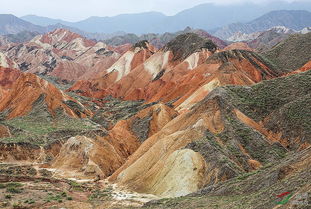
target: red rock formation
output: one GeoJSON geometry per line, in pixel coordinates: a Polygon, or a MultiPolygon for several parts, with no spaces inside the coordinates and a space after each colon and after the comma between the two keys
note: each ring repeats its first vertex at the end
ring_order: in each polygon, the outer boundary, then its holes
{"type": "Polygon", "coordinates": [[[7,89],[11,88],[13,84],[22,73],[18,70],[14,69],[0,67],[0,87],[3,89],[7,89]]]}
{"type": "Polygon", "coordinates": [[[304,66],[299,69],[287,74],[288,75],[284,75],[287,76],[291,75],[296,74],[310,70],[311,70],[311,61],[307,62],[304,66]]]}
{"type": "Polygon", "coordinates": [[[139,112],[135,115],[128,119],[119,121],[104,137],[98,137],[93,139],[82,136],[72,137],[66,142],[55,159],[50,167],[58,169],[58,175],[65,177],[88,177],[93,178],[99,175],[103,178],[108,177],[124,164],[128,157],[138,149],[142,141],[158,132],[170,121],[178,115],[178,113],[169,107],[162,104],[156,104],[139,112]]]}
{"type": "Polygon", "coordinates": [[[1,97],[0,108],[0,112],[8,110],[7,118],[12,118],[24,115],[30,112],[35,104],[40,100],[44,101],[50,113],[53,114],[56,109],[60,108],[64,110],[69,116],[76,117],[84,117],[91,114],[91,112],[83,107],[80,103],[66,95],[60,90],[53,85],[33,74],[29,73],[22,73],[18,75],[15,70],[1,69],[0,70],[2,77],[6,78],[7,73],[10,80],[17,79],[14,81],[3,83],[1,89],[6,90],[5,97],[1,97]],[[65,103],[69,101],[74,102],[81,106],[82,111],[80,110],[73,109],[65,103]]]}
{"type": "Polygon", "coordinates": [[[68,30],[62,29],[56,29],[58,30],[42,35],[38,35],[28,42],[11,47],[8,46],[4,51],[5,56],[16,62],[15,68],[19,67],[21,71],[45,75],[49,75],[57,77],[61,79],[65,79],[70,81],[77,80],[81,78],[88,79],[107,69],[120,57],[119,53],[115,52],[113,48],[101,42],[96,43],[68,30]]]}
{"type": "Polygon", "coordinates": [[[247,44],[248,43],[240,42],[236,42],[231,44],[230,45],[225,47],[223,50],[223,51],[234,50],[234,49],[241,50],[254,51],[254,49],[249,47],[247,44]]]}
{"type": "MultiPolygon", "coordinates": [[[[82,95],[87,96],[95,97],[96,98],[100,98],[106,95],[115,94],[109,87],[131,74],[134,69],[139,68],[147,59],[153,55],[154,51],[154,47],[148,44],[147,44],[146,48],[140,47],[132,48],[121,56],[110,68],[106,69],[103,68],[103,71],[98,74],[95,79],[89,80],[82,80],[75,83],[68,91],[75,91],[82,92],[82,95]]],[[[111,87],[114,88],[119,88],[117,87],[111,87]]]]}
{"type": "MultiPolygon", "coordinates": [[[[78,81],[69,91],[76,91],[86,96],[101,98],[105,96],[110,95],[128,100],[138,100],[143,99],[149,102],[160,101],[166,102],[175,101],[174,104],[178,111],[187,110],[207,96],[207,94],[217,87],[230,84],[235,85],[250,85],[261,81],[265,79],[270,79],[277,76],[261,58],[252,52],[241,50],[232,50],[215,53],[211,58],[208,58],[212,53],[204,49],[192,54],[184,60],[174,60],[173,52],[160,50],[146,60],[144,55],[134,69],[132,68],[126,72],[126,64],[124,56],[110,68],[123,70],[115,70],[97,79],[86,81],[78,81]]],[[[141,55],[146,52],[142,51],[135,55],[141,55]]]]}

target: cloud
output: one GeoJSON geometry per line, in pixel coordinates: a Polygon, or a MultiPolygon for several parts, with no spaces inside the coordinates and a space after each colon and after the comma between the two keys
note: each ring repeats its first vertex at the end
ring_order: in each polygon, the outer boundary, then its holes
{"type": "MultiPolygon", "coordinates": [[[[34,14],[38,15],[75,21],[83,19],[92,16],[111,16],[124,13],[136,13],[150,11],[157,11],[162,12],[168,15],[172,15],[182,10],[193,7],[193,6],[204,3],[225,4],[233,4],[245,2],[263,3],[273,1],[271,0],[190,0],[118,0],[1,0],[0,13],[10,13],[19,16],[30,14],[34,14]]],[[[311,0],[301,0],[304,1],[311,1],[311,0]]]]}

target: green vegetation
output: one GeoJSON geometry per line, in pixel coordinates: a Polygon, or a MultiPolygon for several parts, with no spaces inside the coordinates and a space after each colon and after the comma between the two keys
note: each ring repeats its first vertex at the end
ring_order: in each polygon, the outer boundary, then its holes
{"type": "Polygon", "coordinates": [[[103,200],[108,198],[111,197],[112,188],[110,187],[105,188],[107,189],[101,190],[97,190],[93,191],[91,195],[87,198],[91,201],[96,200],[103,200]]]}
{"type": "Polygon", "coordinates": [[[113,98],[108,96],[101,101],[105,101],[105,106],[98,110],[94,110],[94,116],[91,120],[105,127],[106,128],[108,128],[114,125],[117,121],[121,120],[125,120],[131,117],[141,110],[142,110],[151,106],[157,103],[154,103],[144,104],[144,101],[140,100],[141,101],[121,101],[123,100],[113,98]]]}
{"type": "Polygon", "coordinates": [[[35,200],[31,199],[27,199],[29,200],[25,200],[24,203],[30,204],[34,204],[35,202],[35,200]]]}
{"type": "Polygon", "coordinates": [[[5,199],[11,199],[13,197],[11,195],[7,194],[5,195],[5,199]]]}
{"type": "Polygon", "coordinates": [[[24,185],[20,183],[10,182],[12,183],[7,183],[6,186],[6,191],[10,193],[22,193],[23,189],[24,188],[20,188],[24,185]]]}
{"type": "Polygon", "coordinates": [[[220,62],[224,64],[230,63],[229,60],[232,59],[239,59],[239,60],[243,59],[247,59],[251,64],[262,72],[263,76],[263,78],[266,78],[265,68],[264,70],[260,65],[256,63],[259,62],[270,68],[273,72],[275,76],[279,75],[277,71],[275,70],[276,68],[273,63],[272,63],[264,57],[256,53],[251,51],[241,50],[234,50],[224,51],[216,53],[215,53],[209,57],[206,61],[206,63],[216,63],[220,62]]]}
{"type": "Polygon", "coordinates": [[[311,134],[311,122],[310,124],[311,108],[310,104],[311,98],[311,71],[307,71],[296,75],[265,81],[250,87],[232,86],[224,87],[231,97],[230,99],[235,106],[244,113],[257,121],[261,121],[265,118],[269,116],[269,120],[267,120],[265,125],[271,130],[277,132],[282,131],[287,138],[293,138],[298,137],[303,138],[311,134]]]}
{"type": "Polygon", "coordinates": [[[311,32],[306,34],[298,34],[292,35],[287,39],[274,47],[270,50],[262,54],[277,65],[279,73],[287,73],[291,71],[295,70],[301,67],[306,63],[311,60],[311,32]]]}
{"type": "Polygon", "coordinates": [[[200,50],[204,48],[209,50],[210,51],[215,52],[218,46],[211,41],[212,40],[206,39],[194,33],[186,33],[178,36],[173,40],[167,43],[164,48],[167,51],[172,51],[174,55],[174,60],[183,60],[195,52],[200,50]]]}
{"type": "MultiPolygon", "coordinates": [[[[292,165],[292,164],[302,162],[306,156],[310,157],[310,153],[293,153],[285,159],[275,162],[272,166],[270,163],[258,170],[243,174],[224,182],[216,184],[203,190],[185,197],[166,199],[150,202],[143,206],[143,208],[156,209],[169,208],[173,209],[212,208],[225,209],[229,208],[236,209],[252,209],[273,208],[277,206],[275,202],[276,198],[276,195],[286,192],[297,193],[303,193],[300,188],[308,188],[309,182],[304,180],[311,177],[310,166],[303,168],[298,172],[287,174],[285,178],[279,178],[278,175],[282,169],[292,165]]],[[[298,208],[308,208],[308,206],[302,206],[298,208]]]]}
{"type": "Polygon", "coordinates": [[[64,201],[62,200],[72,200],[72,197],[68,196],[66,192],[58,192],[57,194],[49,193],[48,194],[45,200],[47,202],[58,202],[60,203],[64,201]]]}
{"type": "Polygon", "coordinates": [[[138,48],[143,48],[147,49],[147,44],[150,43],[146,40],[141,40],[143,41],[140,41],[134,44],[133,47],[133,48],[140,47],[138,48]]]}
{"type": "Polygon", "coordinates": [[[85,131],[94,129],[95,125],[88,119],[75,119],[70,117],[63,114],[58,116],[54,118],[41,116],[37,114],[30,114],[25,116],[16,118],[10,120],[2,121],[1,124],[5,125],[10,129],[13,136],[9,138],[4,138],[0,139],[0,142],[11,143],[27,142],[31,144],[38,145],[45,145],[50,143],[58,139],[58,140],[64,137],[75,135],[85,131]]]}
{"type": "Polygon", "coordinates": [[[78,183],[79,182],[73,181],[69,181],[69,184],[74,191],[83,191],[84,189],[83,185],[78,183]]]}
{"type": "Polygon", "coordinates": [[[54,76],[48,75],[44,75],[40,74],[37,76],[39,76],[43,79],[54,85],[59,89],[64,91],[70,88],[74,83],[75,82],[65,80],[61,80],[61,79],[54,76]]]}
{"type": "Polygon", "coordinates": [[[1,184],[0,185],[0,189],[5,189],[8,191],[6,192],[15,193],[20,193],[22,189],[21,187],[23,187],[23,184],[15,182],[9,182],[11,183],[1,184]]]}

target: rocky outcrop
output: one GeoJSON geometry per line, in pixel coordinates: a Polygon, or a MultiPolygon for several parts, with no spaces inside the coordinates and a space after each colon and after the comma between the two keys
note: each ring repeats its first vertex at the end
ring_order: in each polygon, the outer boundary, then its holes
{"type": "Polygon", "coordinates": [[[24,43],[16,44],[12,46],[7,46],[2,50],[5,55],[18,65],[15,67],[25,72],[29,72],[44,75],[48,75],[71,81],[81,78],[87,79],[108,68],[120,57],[119,53],[115,52],[112,48],[101,42],[96,43],[68,30],[62,29],[58,29],[54,31],[43,35],[36,36],[31,40],[24,43]]]}
{"type": "MultiPolygon", "coordinates": [[[[44,104],[51,115],[54,115],[56,110],[60,109],[67,113],[70,117],[86,117],[87,115],[91,115],[91,112],[88,110],[81,104],[77,101],[63,93],[62,91],[58,89],[53,85],[33,74],[27,73],[23,73],[18,76],[14,76],[15,81],[1,84],[6,88],[5,97],[2,97],[0,104],[0,111],[3,112],[5,111],[6,118],[12,118],[24,115],[32,111],[35,106],[42,103],[44,104]]],[[[5,69],[1,69],[3,77],[8,71],[10,76],[12,71],[5,69]]]]}
{"type": "Polygon", "coordinates": [[[0,148],[1,152],[0,157],[0,161],[4,163],[23,163],[27,164],[36,163],[47,163],[56,156],[59,152],[62,145],[61,141],[56,141],[48,146],[44,147],[32,144],[21,142],[16,143],[12,142],[10,143],[6,143],[0,142],[0,148]]]}
{"type": "Polygon", "coordinates": [[[9,68],[17,68],[17,64],[6,56],[4,53],[0,52],[0,67],[9,68]]]}
{"type": "Polygon", "coordinates": [[[139,192],[156,194],[162,197],[174,197],[184,195],[192,192],[206,185],[210,185],[227,180],[244,172],[258,169],[261,165],[272,161],[281,157],[275,152],[269,153],[269,150],[277,149],[280,153],[287,151],[281,146],[273,145],[268,142],[265,137],[254,130],[238,118],[232,106],[226,101],[224,92],[216,91],[194,107],[190,112],[182,114],[171,121],[160,131],[146,140],[121,168],[116,171],[110,178],[111,181],[115,181],[132,189],[139,192]],[[173,178],[173,176],[179,176],[182,178],[173,178]],[[248,132],[247,136],[241,132],[248,132]],[[260,150],[259,147],[266,147],[260,150]]]}
{"type": "Polygon", "coordinates": [[[59,154],[51,164],[51,168],[54,168],[58,170],[58,175],[65,177],[84,178],[82,177],[92,178],[96,178],[98,174],[102,178],[110,177],[110,175],[124,164],[128,157],[136,151],[142,142],[159,131],[172,119],[177,116],[177,112],[167,106],[160,104],[156,104],[140,111],[135,115],[126,120],[121,120],[104,136],[92,137],[78,136],[70,138],[62,147],[59,154]]]}
{"type": "MultiPolygon", "coordinates": [[[[186,33],[169,42],[163,49],[140,60],[137,64],[130,67],[126,60],[131,60],[133,52],[130,51],[124,54],[112,67],[108,69],[106,74],[97,79],[85,81],[78,81],[68,90],[76,92],[84,96],[99,98],[109,95],[127,100],[146,100],[149,102],[170,102],[179,111],[184,111],[203,99],[210,91],[219,86],[231,84],[238,85],[250,85],[261,81],[262,80],[274,78],[278,75],[271,64],[256,53],[243,50],[233,50],[218,52],[215,44],[195,34],[186,33]]],[[[147,49],[144,49],[134,56],[138,57],[147,49]]],[[[231,46],[235,49],[240,46],[231,46]]],[[[242,48],[250,48],[243,45],[242,48]]]]}
{"type": "Polygon", "coordinates": [[[310,110],[308,104],[311,96],[306,92],[310,87],[309,71],[296,75],[272,80],[260,83],[251,87],[243,87],[233,86],[218,88],[213,91],[203,100],[191,108],[189,112],[183,113],[172,120],[157,133],[147,139],[128,160],[125,164],[110,177],[110,181],[116,182],[129,188],[139,192],[156,194],[162,197],[174,197],[192,192],[196,189],[206,186],[210,186],[261,168],[282,158],[291,150],[303,150],[310,147],[310,143],[306,137],[310,134],[307,120],[310,110]],[[170,176],[184,176],[174,180],[170,176]],[[193,172],[186,169],[193,167],[193,172]]]}
{"type": "Polygon", "coordinates": [[[82,80],[75,83],[68,91],[75,91],[85,96],[89,96],[99,98],[109,95],[115,95],[108,88],[112,85],[128,75],[136,68],[141,65],[151,56],[155,53],[154,47],[148,43],[146,43],[146,47],[138,47],[132,48],[121,56],[110,68],[103,68],[104,70],[97,74],[96,78],[91,80],[82,80]]]}

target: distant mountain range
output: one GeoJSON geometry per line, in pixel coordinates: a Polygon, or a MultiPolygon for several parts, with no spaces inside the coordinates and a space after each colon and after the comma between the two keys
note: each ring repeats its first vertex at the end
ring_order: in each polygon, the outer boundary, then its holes
{"type": "Polygon", "coordinates": [[[248,36],[248,34],[265,31],[276,26],[281,26],[298,31],[311,26],[311,11],[311,4],[301,2],[285,3],[283,2],[278,4],[278,8],[283,9],[299,9],[303,8],[305,10],[281,10],[269,11],[276,8],[276,3],[268,3],[267,5],[261,6],[249,3],[230,6],[218,6],[211,4],[203,4],[187,10],[182,11],[174,16],[166,16],[157,12],[151,12],[136,14],[125,14],[112,17],[93,17],[77,22],[69,22],[58,19],[54,19],[32,15],[25,16],[20,18],[10,14],[4,14],[0,15],[0,35],[17,34],[26,31],[30,32],[45,33],[61,28],[77,33],[90,39],[103,40],[111,39],[111,44],[120,44],[130,38],[134,42],[146,36],[149,41],[154,36],[156,38],[159,34],[164,34],[162,38],[166,40],[166,36],[177,31],[181,31],[190,26],[191,28],[204,30],[215,36],[225,40],[231,40],[236,39],[236,35],[241,36],[237,33],[248,36]],[[114,37],[119,36],[117,41],[114,37]],[[113,43],[116,41],[121,43],[113,43]]]}
{"type": "MultiPolygon", "coordinates": [[[[37,25],[43,26],[54,25],[58,23],[92,33],[113,33],[117,31],[123,31],[127,33],[143,34],[144,33],[155,33],[174,32],[182,30],[188,26],[195,28],[211,31],[216,28],[222,27],[235,22],[246,23],[265,14],[274,10],[306,10],[311,11],[311,4],[307,2],[269,2],[269,3],[258,5],[259,4],[250,3],[231,5],[215,5],[210,3],[206,4],[202,4],[192,8],[183,11],[173,16],[167,16],[158,12],[149,12],[137,14],[126,14],[110,17],[93,17],[77,22],[71,22],[32,15],[21,17],[22,19],[37,25]]],[[[270,23],[269,27],[276,26],[270,23]]],[[[306,19],[305,21],[310,23],[310,20],[306,19]]]]}
{"type": "Polygon", "coordinates": [[[275,26],[284,26],[288,28],[296,30],[300,30],[311,25],[311,13],[307,11],[301,10],[279,10],[277,11],[273,11],[266,14],[254,20],[247,23],[233,23],[213,31],[213,35],[214,35],[223,39],[227,39],[237,32],[240,32],[248,34],[251,33],[266,30],[275,26]]]}
{"type": "Polygon", "coordinates": [[[31,23],[17,17],[13,15],[9,14],[0,14],[0,35],[11,34],[15,34],[23,31],[38,32],[42,33],[45,32],[45,28],[41,26],[35,25],[31,23]]]}

